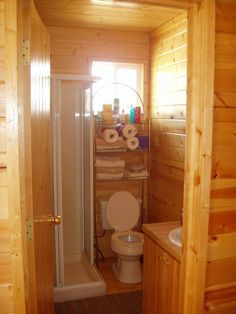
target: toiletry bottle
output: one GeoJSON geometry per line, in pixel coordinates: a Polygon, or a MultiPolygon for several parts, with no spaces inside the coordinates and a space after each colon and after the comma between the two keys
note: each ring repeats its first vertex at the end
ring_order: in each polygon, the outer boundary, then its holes
{"type": "Polygon", "coordinates": [[[123,109],[121,114],[120,115],[120,122],[121,124],[125,124],[126,122],[126,115],[124,109],[123,109]]]}
{"type": "Polygon", "coordinates": [[[141,121],[141,108],[139,107],[135,107],[135,123],[140,123],[141,121]]]}
{"type": "Polygon", "coordinates": [[[103,108],[102,117],[103,122],[108,123],[112,123],[112,105],[110,104],[103,104],[103,108]]]}
{"type": "Polygon", "coordinates": [[[113,105],[113,121],[114,123],[118,123],[119,121],[119,109],[120,111],[119,102],[119,98],[114,98],[113,105]]]}
{"type": "Polygon", "coordinates": [[[113,113],[114,115],[118,115],[119,113],[119,98],[114,98],[113,107],[113,113]]]}
{"type": "Polygon", "coordinates": [[[134,123],[135,121],[135,110],[133,106],[134,105],[131,105],[130,110],[130,123],[134,123]]]}

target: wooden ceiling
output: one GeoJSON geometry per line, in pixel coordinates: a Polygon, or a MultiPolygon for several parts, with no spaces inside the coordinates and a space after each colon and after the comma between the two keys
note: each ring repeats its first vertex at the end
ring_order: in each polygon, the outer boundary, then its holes
{"type": "Polygon", "coordinates": [[[162,24],[166,22],[177,15],[181,14],[183,11],[179,9],[161,6],[157,6],[151,2],[141,2],[105,0],[34,0],[35,4],[42,19],[45,25],[52,26],[82,27],[99,28],[140,31],[148,32],[152,31],[162,24]]]}

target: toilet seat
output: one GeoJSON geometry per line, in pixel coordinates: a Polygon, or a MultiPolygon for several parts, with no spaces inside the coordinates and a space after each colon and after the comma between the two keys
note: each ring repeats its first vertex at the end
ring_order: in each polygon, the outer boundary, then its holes
{"type": "Polygon", "coordinates": [[[114,193],[110,198],[107,204],[106,213],[107,219],[111,226],[117,231],[126,231],[131,229],[136,225],[139,218],[139,205],[135,197],[130,193],[126,191],[121,191],[114,193]]]}
{"type": "Polygon", "coordinates": [[[139,246],[143,246],[144,240],[143,234],[139,232],[131,231],[127,231],[123,232],[117,232],[112,235],[112,240],[123,246],[135,247],[139,246]]]}
{"type": "Polygon", "coordinates": [[[125,231],[121,232],[115,232],[112,236],[112,240],[115,241],[121,245],[132,247],[141,246],[143,246],[143,235],[141,232],[131,231],[125,231]]]}
{"type": "Polygon", "coordinates": [[[143,255],[144,238],[142,233],[133,231],[126,231],[124,232],[116,232],[112,234],[111,239],[111,246],[112,250],[118,254],[123,255],[130,256],[143,255]],[[129,242],[122,240],[123,237],[127,237],[126,238],[130,237],[134,239],[135,239],[135,241],[131,241],[129,242]]]}

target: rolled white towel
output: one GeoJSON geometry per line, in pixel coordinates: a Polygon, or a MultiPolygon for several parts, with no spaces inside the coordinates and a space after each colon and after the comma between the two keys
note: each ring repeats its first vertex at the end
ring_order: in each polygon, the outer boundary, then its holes
{"type": "Polygon", "coordinates": [[[120,168],[124,168],[125,166],[125,161],[118,157],[112,157],[104,156],[98,157],[97,155],[95,163],[95,167],[100,167],[113,168],[115,167],[120,168]]]}
{"type": "Polygon", "coordinates": [[[133,137],[137,134],[137,130],[135,126],[131,124],[126,124],[128,125],[120,125],[117,129],[119,133],[119,134],[128,139],[129,138],[133,137]]]}
{"type": "Polygon", "coordinates": [[[108,128],[101,128],[99,129],[98,130],[98,136],[103,139],[108,143],[114,143],[118,141],[119,139],[119,135],[117,130],[108,128]]]}
{"type": "Polygon", "coordinates": [[[139,146],[139,142],[138,138],[134,137],[130,137],[132,138],[128,138],[127,141],[127,148],[131,150],[134,150],[138,148],[139,146]]]}
{"type": "Polygon", "coordinates": [[[131,178],[129,179],[134,178],[134,179],[136,178],[140,179],[144,178],[142,179],[148,178],[149,175],[147,170],[145,169],[139,172],[129,172],[129,170],[126,174],[127,178],[131,178]]]}

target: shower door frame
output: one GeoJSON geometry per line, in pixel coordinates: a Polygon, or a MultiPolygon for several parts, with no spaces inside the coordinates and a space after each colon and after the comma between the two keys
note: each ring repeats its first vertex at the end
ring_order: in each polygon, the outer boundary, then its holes
{"type": "MultiPolygon", "coordinates": [[[[82,92],[80,101],[82,101],[82,108],[81,112],[83,116],[82,122],[84,119],[85,110],[84,105],[84,96],[86,89],[90,88],[92,84],[96,79],[91,76],[83,75],[73,75],[57,74],[51,76],[52,88],[53,92],[51,102],[52,115],[53,133],[52,135],[53,139],[53,168],[54,190],[54,214],[62,217],[61,224],[55,230],[55,251],[56,273],[56,287],[64,286],[64,258],[63,235],[63,221],[62,198],[61,190],[62,192],[61,159],[61,134],[60,119],[58,119],[58,107],[61,108],[61,81],[70,81],[77,82],[81,86],[82,92]]],[[[91,265],[94,263],[94,249],[93,245],[94,237],[94,215],[93,206],[94,202],[93,197],[93,171],[90,171],[89,175],[91,180],[90,195],[90,234],[91,242],[89,256],[89,261],[91,265]]],[[[93,169],[93,143],[92,104],[92,97],[90,92],[90,141],[89,145],[90,149],[90,169],[93,169]]],[[[85,223],[83,222],[83,232],[82,236],[83,248],[84,250],[84,227],[85,223]]],[[[84,149],[84,143],[83,124],[82,126],[82,136],[81,134],[84,149]]],[[[84,169],[83,161],[82,159],[82,169],[84,169]]],[[[83,173],[83,183],[84,181],[84,171],[83,173]]],[[[83,211],[84,209],[84,200],[83,202],[83,211]]],[[[84,188],[82,193],[84,196],[84,188]]],[[[83,219],[84,221],[84,211],[83,213],[83,219]]]]}

